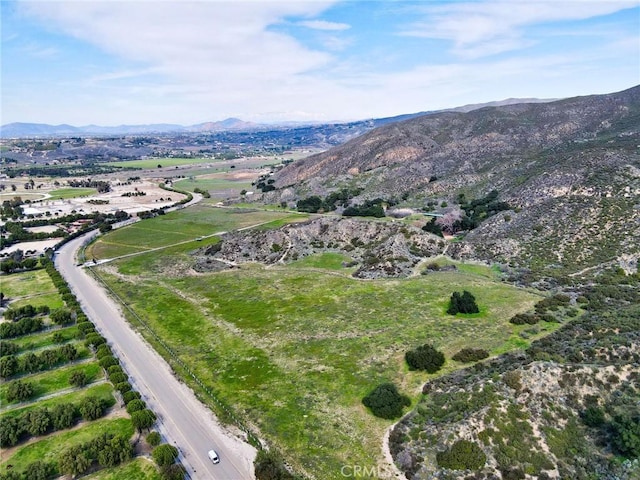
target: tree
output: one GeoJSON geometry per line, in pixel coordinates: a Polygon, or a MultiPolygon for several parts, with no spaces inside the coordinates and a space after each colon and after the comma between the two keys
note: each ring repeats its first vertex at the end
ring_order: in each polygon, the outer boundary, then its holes
{"type": "Polygon", "coordinates": [[[79,408],[78,408],[81,415],[85,420],[89,421],[94,420],[101,417],[104,413],[105,406],[103,400],[97,397],[92,396],[88,396],[80,402],[79,408]]]}
{"type": "Polygon", "coordinates": [[[465,290],[462,294],[458,292],[454,292],[451,297],[447,313],[453,315],[460,313],[468,314],[479,313],[479,309],[477,305],[475,297],[469,292],[465,290]]]}
{"type": "Polygon", "coordinates": [[[64,325],[72,323],[73,319],[71,310],[64,308],[59,308],[54,310],[50,313],[50,317],[51,321],[59,325],[64,325]]]}
{"type": "Polygon", "coordinates": [[[371,410],[374,415],[381,418],[392,419],[402,416],[403,407],[408,406],[412,403],[408,397],[399,393],[395,385],[391,383],[385,383],[379,385],[372,391],[368,395],[363,398],[362,403],[371,410]]]}
{"type": "Polygon", "coordinates": [[[113,436],[112,438],[108,439],[103,447],[97,452],[97,459],[99,464],[104,467],[112,467],[131,459],[133,455],[133,448],[128,439],[122,436],[113,436]]]}
{"type": "Polygon", "coordinates": [[[476,443],[465,440],[458,440],[448,449],[442,452],[437,453],[436,458],[438,466],[453,470],[479,470],[486,464],[486,456],[480,447],[476,443]]]}
{"type": "Polygon", "coordinates": [[[73,386],[78,387],[82,387],[86,385],[88,381],[88,378],[84,370],[75,370],[71,375],[69,379],[69,383],[73,386]]]}
{"type": "Polygon", "coordinates": [[[9,447],[17,444],[19,439],[23,432],[22,428],[21,423],[18,418],[9,416],[1,420],[0,425],[0,447],[9,447]]]}
{"type": "Polygon", "coordinates": [[[31,480],[47,480],[53,476],[55,472],[55,468],[52,463],[46,462],[40,460],[36,460],[35,462],[28,464],[23,473],[24,478],[31,480]]]}
{"type": "Polygon", "coordinates": [[[51,410],[50,414],[52,423],[54,430],[60,430],[70,428],[74,423],[78,413],[77,407],[70,403],[56,404],[51,410]]]}
{"type": "Polygon", "coordinates": [[[20,380],[16,380],[8,383],[6,393],[6,398],[8,402],[19,401],[24,401],[32,397],[34,392],[33,389],[33,385],[29,382],[24,381],[20,380]]]}
{"type": "Polygon", "coordinates": [[[178,456],[178,449],[170,444],[163,444],[156,447],[152,452],[152,456],[156,464],[161,467],[170,465],[174,463],[178,456]]]}
{"type": "Polygon", "coordinates": [[[14,355],[7,355],[9,356],[4,356],[0,358],[0,376],[5,379],[10,377],[17,372],[18,365],[18,361],[14,355]]]}
{"type": "Polygon", "coordinates": [[[82,445],[77,445],[69,448],[67,450],[63,451],[59,458],[58,466],[61,473],[73,476],[86,472],[91,465],[92,461],[87,455],[82,445]]]}
{"type": "Polygon", "coordinates": [[[459,208],[455,208],[437,219],[435,223],[442,228],[442,230],[452,234],[454,233],[454,225],[461,220],[463,216],[463,212],[459,208]]]}
{"type": "Polygon", "coordinates": [[[127,413],[131,414],[134,412],[140,411],[145,409],[146,408],[146,404],[143,400],[137,399],[129,402],[126,406],[127,413]]]}
{"type": "Polygon", "coordinates": [[[32,410],[26,413],[23,418],[24,420],[24,426],[27,432],[33,436],[41,435],[47,432],[51,425],[51,418],[49,410],[45,407],[32,410]]]}
{"type": "Polygon", "coordinates": [[[292,480],[295,478],[286,468],[283,460],[279,454],[272,450],[268,451],[264,450],[259,450],[254,461],[254,465],[255,475],[257,480],[292,480]]]}
{"type": "Polygon", "coordinates": [[[134,426],[138,431],[142,431],[143,429],[147,429],[151,427],[155,423],[156,419],[156,415],[152,411],[148,409],[138,411],[131,413],[131,419],[134,426]]]}
{"type": "Polygon", "coordinates": [[[445,361],[444,354],[436,349],[431,344],[425,344],[418,347],[414,350],[406,351],[405,358],[410,369],[411,370],[424,370],[430,373],[435,373],[444,365],[445,361]]]}
{"type": "Polygon", "coordinates": [[[156,431],[152,431],[146,436],[146,440],[149,445],[153,447],[154,447],[158,446],[161,442],[161,435],[156,431]]]}

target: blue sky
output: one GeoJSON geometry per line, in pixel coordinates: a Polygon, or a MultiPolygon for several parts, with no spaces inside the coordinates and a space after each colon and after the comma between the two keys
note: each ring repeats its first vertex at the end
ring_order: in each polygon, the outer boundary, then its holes
{"type": "Polygon", "coordinates": [[[381,117],[511,98],[553,98],[614,92],[640,84],[640,0],[484,0],[436,1],[380,0],[368,1],[280,0],[188,1],[156,0],[112,1],[0,0],[2,26],[0,123],[22,122],[114,125],[153,123],[192,124],[234,117],[253,122],[302,121],[334,121],[381,117]]]}

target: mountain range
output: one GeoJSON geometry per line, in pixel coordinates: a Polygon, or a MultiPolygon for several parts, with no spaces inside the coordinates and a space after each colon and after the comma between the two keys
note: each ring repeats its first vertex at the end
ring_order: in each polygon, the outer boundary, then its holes
{"type": "Polygon", "coordinates": [[[277,190],[266,193],[278,201],[290,201],[316,195],[322,197],[345,188],[361,192],[352,202],[382,198],[394,204],[444,213],[495,191],[499,201],[506,202],[510,208],[484,221],[461,240],[450,245],[448,253],[454,257],[496,261],[524,268],[533,268],[545,276],[574,275],[586,269],[596,269],[615,264],[635,273],[640,255],[640,85],[618,93],[571,98],[547,103],[523,103],[477,109],[467,112],[441,112],[388,124],[324,152],[293,163],[273,175],[272,184],[277,190]]]}
{"type": "MultiPolygon", "coordinates": [[[[249,122],[236,118],[228,118],[223,120],[206,122],[187,126],[176,124],[156,124],[103,126],[95,125],[75,126],[66,124],[54,125],[38,123],[29,123],[15,122],[0,126],[0,138],[43,137],[93,135],[122,135],[188,133],[199,133],[233,131],[251,131],[285,129],[309,125],[319,125],[323,122],[284,122],[269,124],[249,122]]],[[[380,126],[386,124],[432,113],[428,111],[369,120],[364,120],[352,122],[324,122],[328,124],[335,123],[348,123],[357,126],[361,124],[365,125],[380,126]]],[[[479,104],[472,104],[454,108],[445,111],[469,111],[488,106],[510,104],[526,102],[544,102],[549,100],[533,99],[510,99],[479,104]]]]}

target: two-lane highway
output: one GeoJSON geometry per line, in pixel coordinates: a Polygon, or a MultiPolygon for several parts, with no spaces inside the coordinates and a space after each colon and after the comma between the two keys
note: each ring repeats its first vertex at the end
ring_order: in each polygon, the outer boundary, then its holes
{"type": "Polygon", "coordinates": [[[252,460],[255,456],[255,449],[222,429],[209,409],[197,400],[192,391],[174,377],[169,366],[127,322],[116,304],[90,274],[75,264],[75,254],[82,244],[88,240],[86,235],[68,243],[58,250],[55,261],[58,269],[77,297],[87,315],[106,339],[129,376],[133,385],[141,394],[148,405],[159,417],[158,430],[181,451],[180,459],[191,478],[206,480],[248,480],[253,478],[252,460]],[[221,462],[215,465],[207,458],[207,451],[213,448],[218,452],[221,462]]]}

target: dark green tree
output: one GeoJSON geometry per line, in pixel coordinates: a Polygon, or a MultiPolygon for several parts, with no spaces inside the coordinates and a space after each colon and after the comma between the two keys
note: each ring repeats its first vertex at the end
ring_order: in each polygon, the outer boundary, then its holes
{"type": "Polygon", "coordinates": [[[34,480],[47,480],[54,477],[55,471],[55,466],[51,463],[40,460],[36,460],[35,462],[28,464],[24,471],[23,475],[25,479],[34,480]]]}
{"type": "Polygon", "coordinates": [[[635,414],[625,413],[616,415],[613,419],[611,423],[612,439],[612,443],[615,449],[622,455],[628,458],[640,458],[640,414],[635,414]]]}
{"type": "Polygon", "coordinates": [[[8,402],[19,401],[24,401],[32,397],[34,393],[33,385],[29,382],[18,380],[7,383],[6,398],[8,402]]]}
{"type": "Polygon", "coordinates": [[[149,445],[153,447],[154,447],[158,446],[161,442],[161,435],[156,431],[152,431],[146,436],[146,440],[149,445]]]}
{"type": "Polygon", "coordinates": [[[88,378],[84,370],[76,370],[70,375],[69,382],[72,386],[78,387],[82,387],[86,385],[88,381],[88,378]]]}
{"type": "Polygon", "coordinates": [[[430,373],[435,373],[445,364],[445,357],[443,353],[439,351],[429,344],[425,344],[407,352],[406,351],[405,358],[411,370],[424,370],[430,373]]]}
{"type": "Polygon", "coordinates": [[[155,423],[156,417],[152,410],[147,409],[143,409],[132,413],[131,418],[133,424],[135,428],[139,431],[150,428],[155,423]]]}
{"type": "Polygon", "coordinates": [[[60,430],[69,428],[73,425],[78,414],[78,410],[76,406],[70,403],[64,403],[62,404],[58,404],[53,407],[50,412],[52,423],[54,430],[60,430]]]}
{"type": "Polygon", "coordinates": [[[91,465],[92,459],[88,457],[84,447],[80,445],[76,445],[68,448],[60,455],[58,462],[58,467],[61,473],[73,476],[81,474],[87,471],[91,465]]]}
{"type": "Polygon", "coordinates": [[[381,418],[392,419],[402,416],[403,407],[408,406],[412,403],[408,397],[399,393],[395,385],[391,383],[385,383],[379,385],[367,395],[363,398],[362,403],[371,410],[374,415],[381,418]]]}
{"type": "Polygon", "coordinates": [[[102,417],[104,413],[105,407],[103,400],[97,397],[92,396],[88,396],[80,402],[78,409],[83,419],[90,421],[102,417]]]}
{"type": "Polygon", "coordinates": [[[178,452],[177,448],[171,445],[167,444],[163,444],[156,447],[152,452],[152,457],[157,465],[161,467],[170,465],[174,463],[178,456],[178,452]]]}
{"type": "Polygon", "coordinates": [[[460,313],[468,314],[479,313],[479,309],[477,305],[475,297],[469,292],[465,290],[462,293],[454,292],[451,297],[447,313],[453,315],[460,313]]]}

